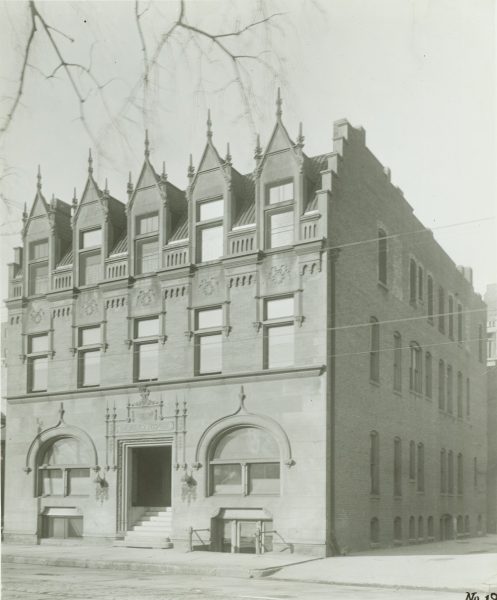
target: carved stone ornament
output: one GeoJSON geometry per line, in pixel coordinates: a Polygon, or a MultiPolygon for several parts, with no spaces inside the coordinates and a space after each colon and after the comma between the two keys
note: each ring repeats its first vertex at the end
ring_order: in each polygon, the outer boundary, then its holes
{"type": "Polygon", "coordinates": [[[145,290],[140,290],[137,296],[136,301],[137,305],[142,306],[147,306],[151,304],[155,299],[155,293],[153,289],[147,289],[145,290]]]}
{"type": "Polygon", "coordinates": [[[279,265],[277,266],[272,266],[268,276],[269,280],[278,285],[282,283],[287,279],[288,279],[290,275],[290,271],[288,265],[279,265]]]}
{"type": "Polygon", "coordinates": [[[219,284],[218,279],[213,276],[200,280],[199,284],[199,288],[202,293],[209,296],[213,294],[218,288],[219,284]]]}
{"type": "Polygon", "coordinates": [[[98,312],[98,305],[97,300],[93,297],[88,297],[82,301],[80,310],[83,315],[90,316],[97,312],[98,312]]]}
{"type": "Polygon", "coordinates": [[[37,310],[33,308],[30,313],[30,317],[32,321],[36,324],[38,324],[41,322],[45,315],[44,311],[41,307],[37,310]]]}

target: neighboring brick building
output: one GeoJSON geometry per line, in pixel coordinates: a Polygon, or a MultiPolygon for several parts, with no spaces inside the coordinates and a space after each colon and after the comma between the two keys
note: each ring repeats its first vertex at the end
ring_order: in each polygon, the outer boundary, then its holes
{"type": "Polygon", "coordinates": [[[488,462],[487,477],[488,499],[488,532],[497,533],[497,283],[488,284],[484,298],[488,307],[487,322],[487,365],[488,369],[487,373],[488,387],[488,416],[487,420],[488,442],[488,462]]]}
{"type": "Polygon", "coordinates": [[[186,193],[153,170],[146,140],[145,159],[136,187],[129,183],[127,206],[99,188],[93,176],[90,156],[87,185],[79,202],[45,201],[40,180],[31,212],[24,216],[23,241],[10,272],[8,307],[8,412],[5,536],[7,540],[28,542],[51,537],[82,537],[89,542],[123,540],[125,544],[185,547],[190,526],[198,546],[210,537],[213,550],[251,552],[261,543],[266,551],[290,545],[297,551],[318,554],[397,543],[419,542],[484,532],[486,527],[486,396],[484,343],[485,306],[470,284],[417,218],[386,170],[365,146],[365,133],[343,120],[335,123],[332,152],[307,158],[301,130],[293,143],[283,125],[279,100],[276,124],[265,152],[257,144],[254,173],[242,176],[234,167],[229,151],[223,160],[214,146],[209,118],[206,145],[197,171],[190,163],[186,193]]]}

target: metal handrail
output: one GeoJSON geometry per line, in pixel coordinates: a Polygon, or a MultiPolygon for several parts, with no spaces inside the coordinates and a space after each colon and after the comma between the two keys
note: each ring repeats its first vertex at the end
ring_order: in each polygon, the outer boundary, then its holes
{"type": "Polygon", "coordinates": [[[209,534],[209,539],[206,543],[199,535],[198,532],[210,532],[210,528],[200,529],[194,529],[191,525],[188,529],[188,552],[193,552],[193,541],[194,533],[203,546],[210,546],[211,541],[209,534]]]}
{"type": "Polygon", "coordinates": [[[283,543],[290,551],[292,554],[294,549],[293,544],[286,542],[286,541],[277,530],[264,530],[257,528],[255,535],[254,533],[255,540],[256,554],[262,554],[264,550],[264,545],[262,541],[263,535],[270,534],[274,534],[278,536],[278,537],[283,543]]]}

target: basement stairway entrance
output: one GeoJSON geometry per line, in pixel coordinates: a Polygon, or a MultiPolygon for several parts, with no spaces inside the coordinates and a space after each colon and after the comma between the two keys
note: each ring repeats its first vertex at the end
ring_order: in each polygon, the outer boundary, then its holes
{"type": "Polygon", "coordinates": [[[124,539],[124,546],[151,548],[168,548],[173,546],[170,540],[172,522],[171,497],[171,446],[142,446],[130,448],[130,463],[131,504],[129,512],[129,526],[124,539]]]}

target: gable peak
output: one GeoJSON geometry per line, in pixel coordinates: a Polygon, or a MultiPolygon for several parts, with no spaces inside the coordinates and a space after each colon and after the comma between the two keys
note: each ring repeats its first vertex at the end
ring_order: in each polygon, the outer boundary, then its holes
{"type": "Polygon", "coordinates": [[[89,148],[88,163],[88,172],[91,177],[93,173],[93,160],[92,155],[91,148],[89,148]]]}
{"type": "Polygon", "coordinates": [[[148,129],[146,129],[145,132],[144,151],[145,158],[148,159],[150,155],[150,144],[149,140],[148,129]]]}
{"type": "Polygon", "coordinates": [[[36,186],[38,191],[41,191],[42,185],[42,179],[40,165],[38,165],[37,174],[37,184],[36,186]]]}
{"type": "Polygon", "coordinates": [[[281,95],[280,88],[279,86],[277,90],[276,109],[276,117],[280,120],[282,116],[282,100],[281,95]]]}

